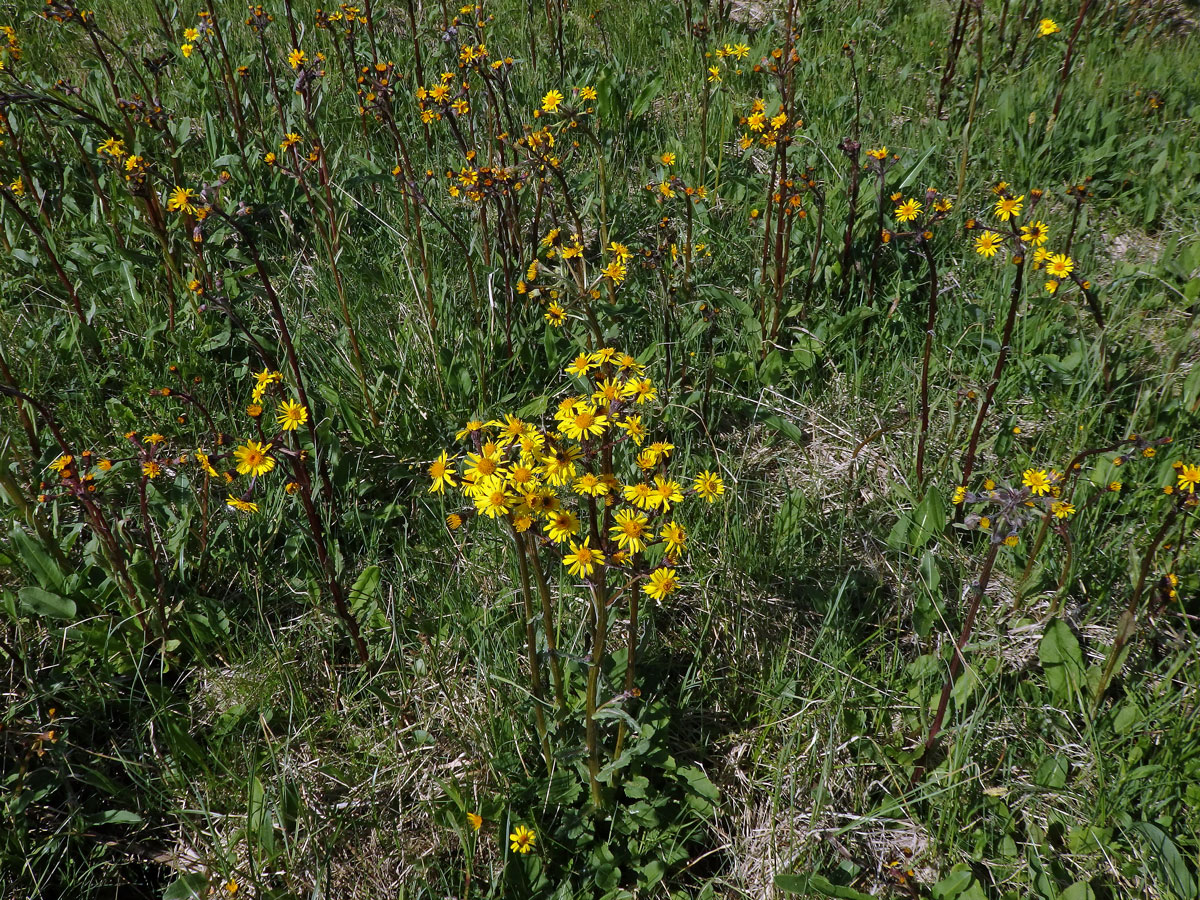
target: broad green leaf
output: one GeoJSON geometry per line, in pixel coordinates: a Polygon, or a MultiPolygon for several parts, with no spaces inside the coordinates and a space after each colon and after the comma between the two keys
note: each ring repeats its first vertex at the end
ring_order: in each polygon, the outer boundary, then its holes
{"type": "Polygon", "coordinates": [[[1086,676],[1079,643],[1071,629],[1062,620],[1054,620],[1047,629],[1039,645],[1039,658],[1046,674],[1048,685],[1057,698],[1063,701],[1069,701],[1077,694],[1085,683],[1086,676]]]}
{"type": "Polygon", "coordinates": [[[76,615],[76,604],[71,600],[58,594],[32,586],[21,587],[18,593],[22,606],[33,614],[66,620],[73,620],[76,615]]]}

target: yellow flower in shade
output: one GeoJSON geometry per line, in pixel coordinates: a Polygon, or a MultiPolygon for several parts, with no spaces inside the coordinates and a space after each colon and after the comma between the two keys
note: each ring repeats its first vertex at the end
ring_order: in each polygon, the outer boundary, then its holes
{"type": "Polygon", "coordinates": [[[272,444],[263,444],[252,440],[236,449],[233,454],[236,461],[238,473],[243,475],[260,476],[269,472],[275,467],[275,460],[269,454],[272,444]]]}
{"type": "Polygon", "coordinates": [[[641,445],[647,434],[645,427],[642,425],[641,416],[635,415],[631,415],[617,422],[617,426],[626,432],[629,437],[637,446],[641,445]]]}
{"type": "Polygon", "coordinates": [[[627,381],[624,390],[626,397],[631,397],[635,398],[638,405],[655,400],[657,396],[657,391],[650,379],[646,378],[634,378],[627,381]]]}
{"type": "Polygon", "coordinates": [[[1022,478],[1022,484],[1030,490],[1033,495],[1037,496],[1041,496],[1049,493],[1051,485],[1049,476],[1045,470],[1036,470],[1031,468],[1024,471],[1022,478]]]}
{"type": "Polygon", "coordinates": [[[514,831],[509,837],[511,843],[510,849],[515,852],[526,854],[531,851],[536,840],[536,836],[532,830],[523,825],[518,825],[514,831]]]}
{"type": "Polygon", "coordinates": [[[595,365],[589,354],[579,354],[565,369],[566,374],[585,376],[595,365]]]}
{"type": "Polygon", "coordinates": [[[640,553],[654,537],[653,533],[649,530],[647,517],[641,513],[631,510],[620,510],[615,517],[615,525],[610,528],[610,532],[617,541],[619,548],[626,550],[630,553],[640,553]]]}
{"type": "Polygon", "coordinates": [[[653,508],[656,504],[652,499],[652,489],[650,485],[644,482],[638,482],[623,487],[623,495],[624,499],[641,509],[646,509],[653,508]]]}
{"type": "Polygon", "coordinates": [[[123,141],[114,138],[110,138],[103,141],[98,148],[98,152],[108,155],[117,159],[122,158],[127,154],[123,147],[123,141]]]}
{"type": "Polygon", "coordinates": [[[602,435],[608,424],[608,416],[597,411],[594,406],[584,405],[563,420],[558,430],[573,440],[581,440],[602,435]]]}
{"type": "Polygon", "coordinates": [[[658,568],[651,573],[647,582],[643,587],[643,592],[653,599],[661,600],[678,589],[679,585],[675,568],[658,568]]]}
{"type": "Polygon", "coordinates": [[[578,448],[567,448],[561,447],[553,449],[542,461],[542,474],[551,485],[562,485],[574,477],[576,470],[575,462],[581,454],[578,448]]]}
{"type": "Polygon", "coordinates": [[[196,208],[192,201],[194,195],[190,188],[176,186],[171,192],[167,204],[168,210],[183,213],[196,213],[196,208]]]}
{"type": "Polygon", "coordinates": [[[1109,483],[1108,490],[1115,493],[1120,492],[1123,486],[1122,482],[1118,481],[1114,481],[1109,483]]]}
{"type": "Polygon", "coordinates": [[[1059,282],[1055,280],[1049,280],[1043,285],[1047,293],[1052,294],[1056,293],[1059,286],[1059,282]]]}
{"type": "Polygon", "coordinates": [[[446,523],[450,530],[456,530],[463,525],[463,517],[457,513],[450,513],[446,519],[446,523]]]}
{"type": "Polygon", "coordinates": [[[473,812],[469,812],[466,817],[468,822],[473,830],[477,831],[481,828],[483,821],[482,816],[473,812]]]}
{"type": "Polygon", "coordinates": [[[995,256],[1001,244],[1001,238],[996,232],[990,231],[984,231],[975,239],[975,246],[976,252],[985,257],[990,258],[995,256]]]}
{"type": "Polygon", "coordinates": [[[686,536],[685,529],[673,520],[662,527],[659,534],[665,545],[665,553],[671,557],[677,557],[685,550],[686,536]]]}
{"type": "Polygon", "coordinates": [[[305,64],[307,59],[305,52],[298,49],[292,49],[288,55],[288,62],[292,69],[297,69],[305,64]]]}
{"type": "Polygon", "coordinates": [[[190,58],[191,55],[194,49],[194,44],[186,42],[180,45],[181,54],[186,58],[190,58]]]}
{"type": "Polygon", "coordinates": [[[204,451],[197,449],[194,454],[197,463],[206,474],[210,477],[216,477],[217,473],[211,464],[208,456],[204,451]]]}
{"type": "Polygon", "coordinates": [[[610,279],[616,284],[622,283],[627,275],[627,268],[623,263],[618,260],[613,260],[606,266],[602,270],[601,274],[610,279]]]}
{"type": "Polygon", "coordinates": [[[894,211],[895,218],[900,222],[905,223],[915,220],[922,211],[922,204],[913,198],[910,198],[898,206],[894,211]]]}
{"type": "Polygon", "coordinates": [[[573,488],[575,493],[594,497],[606,495],[610,489],[608,484],[602,479],[594,474],[586,471],[580,478],[575,481],[573,488]]]}
{"type": "Polygon", "coordinates": [[[571,552],[564,555],[563,560],[568,567],[568,573],[575,577],[590,577],[596,566],[604,562],[603,554],[599,551],[589,547],[590,537],[581,544],[571,541],[571,552]]]}
{"type": "Polygon", "coordinates": [[[162,443],[165,439],[161,433],[154,432],[144,438],[147,444],[156,445],[162,443]]]}
{"type": "Polygon", "coordinates": [[[575,514],[565,510],[559,510],[550,514],[544,529],[550,539],[557,543],[562,543],[579,531],[579,521],[575,514]]]}
{"type": "Polygon", "coordinates": [[[1013,217],[1020,217],[1023,206],[1024,194],[1016,198],[1001,196],[997,201],[994,208],[994,214],[1003,221],[1008,221],[1013,217]]]}
{"type": "Polygon", "coordinates": [[[156,462],[151,460],[143,463],[142,467],[142,471],[145,476],[152,480],[162,473],[162,467],[156,462]]]}
{"type": "Polygon", "coordinates": [[[1061,519],[1067,519],[1074,515],[1076,511],[1075,507],[1070,502],[1064,501],[1058,501],[1052,505],[1052,511],[1055,517],[1061,519]]]}
{"type": "Polygon", "coordinates": [[[547,309],[544,315],[545,319],[553,327],[560,327],[565,323],[566,317],[566,310],[556,302],[552,302],[547,309]]]}
{"type": "Polygon", "coordinates": [[[1063,279],[1069,276],[1074,268],[1074,263],[1066,254],[1051,254],[1046,263],[1046,271],[1048,275],[1056,279],[1063,279]]]}
{"type": "Polygon", "coordinates": [[[1045,37],[1057,33],[1061,30],[1057,23],[1053,20],[1049,18],[1042,18],[1039,23],[1039,36],[1045,37]]]}
{"type": "Polygon", "coordinates": [[[285,484],[285,492],[289,495],[294,495],[301,490],[301,485],[297,482],[292,481],[285,484]]]}
{"type": "Polygon", "coordinates": [[[257,418],[262,415],[263,409],[261,405],[256,403],[251,403],[246,408],[247,415],[253,418],[257,418]]]}
{"type": "Polygon", "coordinates": [[[430,466],[427,473],[433,482],[428,491],[432,492],[443,493],[446,486],[455,486],[457,482],[453,481],[454,472],[445,450],[439,456],[430,466]]]}
{"type": "Polygon", "coordinates": [[[109,472],[112,468],[113,464],[110,460],[106,459],[102,459],[97,463],[97,467],[103,472],[109,472]]]}
{"type": "Polygon", "coordinates": [[[1004,538],[1003,542],[1005,546],[1014,547],[1018,544],[1019,540],[1018,536],[1015,534],[1010,534],[1004,538]]]}
{"type": "Polygon", "coordinates": [[[257,504],[253,502],[247,501],[229,494],[226,501],[227,506],[238,511],[249,513],[257,513],[259,508],[257,504]]]}
{"type": "Polygon", "coordinates": [[[680,486],[677,481],[665,479],[660,476],[655,476],[655,485],[651,494],[651,501],[656,507],[660,507],[665,512],[669,511],[672,503],[679,503],[683,498],[680,486]]]}
{"type": "Polygon", "coordinates": [[[1194,494],[1196,490],[1197,485],[1200,485],[1200,465],[1191,465],[1185,464],[1180,466],[1177,475],[1178,489],[1189,494],[1194,494]]]}
{"type": "Polygon", "coordinates": [[[49,468],[55,472],[60,473],[70,465],[73,460],[73,456],[69,454],[65,454],[58,457],[55,461],[50,464],[49,468]]]}
{"type": "Polygon", "coordinates": [[[551,113],[556,112],[563,101],[564,95],[556,89],[552,89],[544,95],[542,99],[541,108],[545,111],[551,113]]]}
{"type": "Polygon", "coordinates": [[[960,485],[955,487],[952,500],[955,505],[960,504],[965,501],[967,490],[966,486],[960,485]]]}
{"type": "Polygon", "coordinates": [[[1047,241],[1049,236],[1049,228],[1044,222],[1038,221],[1033,223],[1021,226],[1021,240],[1031,244],[1036,247],[1039,247],[1047,241]]]}
{"type": "Polygon", "coordinates": [[[300,143],[301,139],[298,133],[288,132],[281,144],[281,149],[286,151],[300,143]]]}
{"type": "Polygon", "coordinates": [[[471,420],[466,423],[463,428],[456,433],[455,440],[461,440],[466,437],[482,430],[485,426],[484,422],[477,420],[471,420]]]}
{"type": "Polygon", "coordinates": [[[696,477],[693,488],[696,494],[710,503],[715,502],[716,498],[722,495],[725,489],[722,479],[715,473],[705,470],[696,477]]]}
{"type": "Polygon", "coordinates": [[[305,406],[296,401],[289,399],[279,403],[276,419],[280,427],[285,431],[294,431],[301,425],[308,422],[308,412],[305,406]]]}
{"type": "Polygon", "coordinates": [[[500,478],[492,476],[479,482],[476,487],[475,506],[480,513],[494,519],[498,516],[506,514],[510,511],[514,498],[508,491],[505,482],[500,478]]]}

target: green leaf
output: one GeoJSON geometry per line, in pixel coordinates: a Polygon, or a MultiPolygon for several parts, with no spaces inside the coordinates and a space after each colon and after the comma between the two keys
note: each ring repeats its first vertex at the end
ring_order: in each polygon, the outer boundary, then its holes
{"type": "Polygon", "coordinates": [[[1095,900],[1095,893],[1089,883],[1085,881],[1079,881],[1069,886],[1058,896],[1058,900],[1095,900]]]}
{"type": "Polygon", "coordinates": [[[960,864],[953,867],[948,875],[932,886],[931,893],[932,900],[951,900],[960,896],[970,885],[974,879],[973,874],[969,867],[960,864]]]}
{"type": "Polygon", "coordinates": [[[774,884],[777,889],[789,893],[807,895],[816,894],[848,900],[876,900],[872,895],[844,886],[834,884],[822,876],[815,874],[804,875],[786,874],[775,875],[774,884]]]}
{"type": "Polygon", "coordinates": [[[21,529],[19,525],[14,524],[10,536],[13,545],[20,555],[23,562],[43,588],[53,591],[62,591],[64,583],[64,575],[55,560],[47,554],[43,547],[21,529]]]}
{"type": "Polygon", "coordinates": [[[203,873],[193,873],[181,877],[166,888],[163,895],[163,900],[199,900],[207,897],[209,886],[207,876],[203,873]]]}
{"type": "Polygon", "coordinates": [[[73,620],[76,615],[76,605],[73,601],[58,594],[32,586],[21,587],[18,593],[20,601],[23,607],[33,614],[66,620],[73,620]]]}
{"type": "Polygon", "coordinates": [[[351,587],[349,594],[350,605],[352,612],[356,613],[374,597],[379,588],[381,580],[381,568],[375,564],[366,567],[351,587]]]}
{"type": "Polygon", "coordinates": [[[931,487],[914,512],[913,528],[910,534],[910,547],[914,550],[921,549],[934,537],[944,530],[947,519],[947,508],[940,492],[931,487]]]}
{"type": "Polygon", "coordinates": [[[1039,645],[1039,658],[1046,674],[1049,687],[1058,699],[1066,701],[1072,699],[1085,683],[1086,674],[1078,641],[1069,627],[1060,620],[1054,620],[1047,629],[1039,645]]]}
{"type": "Polygon", "coordinates": [[[1131,825],[1131,830],[1141,836],[1150,847],[1149,860],[1156,866],[1175,894],[1182,898],[1194,898],[1197,894],[1197,885],[1189,869],[1187,862],[1173,841],[1156,825],[1146,822],[1138,822],[1131,825]]]}

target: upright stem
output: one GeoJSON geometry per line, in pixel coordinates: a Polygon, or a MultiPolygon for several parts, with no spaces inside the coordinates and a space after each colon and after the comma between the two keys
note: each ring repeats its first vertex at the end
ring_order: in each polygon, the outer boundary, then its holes
{"type": "Polygon", "coordinates": [[[561,712],[566,708],[565,692],[560,661],[557,650],[557,635],[551,594],[533,538],[526,534],[526,551],[534,579],[537,585],[542,607],[543,627],[546,637],[548,661],[557,709],[561,712]]]}
{"type": "Polygon", "coordinates": [[[535,721],[548,774],[552,772],[553,760],[547,732],[544,708],[544,694],[542,685],[541,668],[538,660],[534,612],[530,582],[530,575],[525,545],[520,534],[513,528],[512,536],[517,558],[523,605],[526,636],[527,654],[530,671],[531,692],[533,697],[535,721]]]}
{"type": "Polygon", "coordinates": [[[919,489],[924,487],[924,463],[929,425],[929,372],[938,306],[938,276],[935,259],[928,241],[920,237],[919,242],[929,269],[930,282],[926,331],[921,377],[920,418],[920,430],[916,460],[916,472],[919,489]]]}

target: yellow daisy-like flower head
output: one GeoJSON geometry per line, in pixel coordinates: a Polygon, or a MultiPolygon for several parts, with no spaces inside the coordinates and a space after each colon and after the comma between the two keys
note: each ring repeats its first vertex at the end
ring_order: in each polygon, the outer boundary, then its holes
{"type": "Polygon", "coordinates": [[[428,491],[432,492],[443,493],[446,486],[455,486],[454,471],[445,451],[443,450],[439,457],[429,466],[428,473],[433,482],[428,491]]]}
{"type": "Polygon", "coordinates": [[[1070,502],[1064,501],[1058,501],[1052,505],[1052,511],[1055,517],[1061,519],[1065,519],[1069,518],[1075,514],[1076,508],[1070,502]]]}
{"type": "Polygon", "coordinates": [[[192,201],[195,195],[190,188],[176,186],[171,192],[167,204],[168,210],[183,213],[196,213],[196,207],[192,201]]]}
{"type": "Polygon", "coordinates": [[[648,526],[648,518],[643,514],[633,510],[620,510],[615,517],[615,525],[610,528],[610,532],[617,541],[619,547],[631,553],[640,553],[654,537],[648,526]]]}
{"type": "Polygon", "coordinates": [[[715,502],[717,498],[723,494],[725,489],[722,479],[715,473],[705,470],[696,476],[693,489],[698,496],[710,503],[715,502]]]}
{"type": "Polygon", "coordinates": [[[556,302],[552,302],[547,308],[544,317],[549,324],[553,327],[561,327],[565,322],[567,317],[566,310],[556,302]]]}
{"type": "Polygon", "coordinates": [[[507,486],[503,479],[495,476],[491,476],[480,481],[476,486],[475,504],[478,511],[482,514],[494,519],[498,516],[507,514],[511,508],[514,498],[508,491],[507,486]]]}
{"type": "Polygon", "coordinates": [[[581,544],[571,541],[571,552],[563,556],[563,561],[568,567],[568,571],[572,576],[585,578],[590,577],[596,566],[604,562],[603,554],[599,551],[590,547],[590,536],[581,544]]]}
{"type": "Polygon", "coordinates": [[[228,494],[226,502],[227,506],[240,512],[253,513],[257,513],[259,509],[258,504],[236,497],[228,494]]]}
{"type": "Polygon", "coordinates": [[[292,49],[288,55],[288,61],[291,68],[298,69],[306,63],[307,58],[305,52],[299,49],[292,49]]]}
{"type": "Polygon", "coordinates": [[[1023,471],[1022,484],[1030,490],[1033,495],[1038,496],[1042,496],[1050,493],[1051,481],[1046,470],[1036,470],[1031,468],[1023,471]]]}
{"type": "Polygon", "coordinates": [[[1179,467],[1177,476],[1178,488],[1181,492],[1185,492],[1189,494],[1194,494],[1198,485],[1200,485],[1200,465],[1194,465],[1184,464],[1179,467]]]}
{"type": "Polygon", "coordinates": [[[308,423],[308,409],[297,401],[289,399],[279,403],[276,420],[283,431],[295,431],[300,425],[308,423]]]}
{"type": "Polygon", "coordinates": [[[565,370],[567,374],[584,376],[596,365],[589,354],[579,354],[565,370]]]}
{"type": "Polygon", "coordinates": [[[658,568],[651,573],[647,582],[643,586],[643,590],[651,599],[662,600],[678,589],[679,585],[676,571],[672,568],[658,568]]]}
{"type": "Polygon", "coordinates": [[[233,454],[237,464],[237,470],[239,474],[252,476],[256,477],[270,472],[275,466],[276,460],[268,454],[273,445],[264,444],[251,440],[236,449],[233,454]]]}
{"type": "Polygon", "coordinates": [[[624,390],[625,396],[634,398],[639,405],[653,401],[657,396],[657,391],[651,380],[643,377],[629,379],[625,385],[624,390]]]}
{"type": "Polygon", "coordinates": [[[559,430],[568,437],[574,440],[581,440],[602,435],[608,424],[608,416],[597,411],[595,407],[585,404],[576,408],[574,413],[566,418],[560,423],[559,430]]]}
{"type": "Polygon", "coordinates": [[[1046,262],[1046,271],[1048,275],[1056,279],[1066,279],[1074,269],[1074,263],[1072,259],[1064,254],[1051,254],[1046,262]]]}
{"type": "Polygon", "coordinates": [[[1033,223],[1021,226],[1021,240],[1031,244],[1035,247],[1039,247],[1047,241],[1049,236],[1049,228],[1044,222],[1038,221],[1033,223]]]}
{"type": "Polygon", "coordinates": [[[544,95],[542,99],[541,108],[546,112],[552,113],[557,111],[564,99],[564,95],[556,89],[552,89],[544,95]]]}
{"type": "Polygon", "coordinates": [[[162,473],[162,467],[156,462],[152,460],[143,463],[142,468],[142,472],[147,478],[152,480],[162,473]]]}
{"type": "Polygon", "coordinates": [[[544,530],[553,542],[562,543],[571,536],[577,534],[579,530],[579,520],[575,514],[567,510],[557,510],[550,514],[544,526],[544,530]]]}
{"type": "Polygon", "coordinates": [[[608,494],[610,489],[608,483],[596,475],[590,472],[586,472],[574,482],[574,490],[577,494],[595,497],[602,496],[608,494]]]}
{"type": "Polygon", "coordinates": [[[1060,32],[1061,29],[1055,21],[1049,18],[1042,18],[1039,23],[1039,36],[1044,37],[1060,32]]]}
{"type": "Polygon", "coordinates": [[[976,252],[987,258],[992,258],[997,254],[998,250],[1002,243],[1000,235],[992,231],[984,231],[976,237],[975,244],[976,252]]]}
{"type": "Polygon", "coordinates": [[[665,545],[665,551],[668,557],[677,558],[684,551],[686,542],[686,530],[675,521],[671,521],[662,527],[659,535],[665,545]]]}
{"type": "Polygon", "coordinates": [[[922,210],[922,204],[914,198],[910,198],[894,209],[894,215],[897,221],[905,223],[915,220],[920,214],[922,210]]]}
{"type": "Polygon", "coordinates": [[[1003,221],[1007,222],[1014,217],[1020,217],[1023,206],[1024,195],[1015,198],[1006,196],[1001,196],[997,201],[994,208],[994,214],[1003,221]]]}
{"type": "Polygon", "coordinates": [[[509,835],[510,843],[510,849],[514,852],[526,854],[531,851],[536,840],[536,835],[532,830],[523,825],[518,825],[514,831],[509,835]]]}
{"type": "Polygon", "coordinates": [[[473,830],[477,831],[481,828],[483,821],[482,816],[473,812],[469,812],[466,817],[468,822],[473,830]]]}
{"type": "Polygon", "coordinates": [[[651,493],[651,501],[656,507],[660,507],[665,512],[670,510],[671,504],[680,502],[683,498],[680,486],[676,481],[662,478],[661,476],[655,476],[655,485],[651,493]]]}

